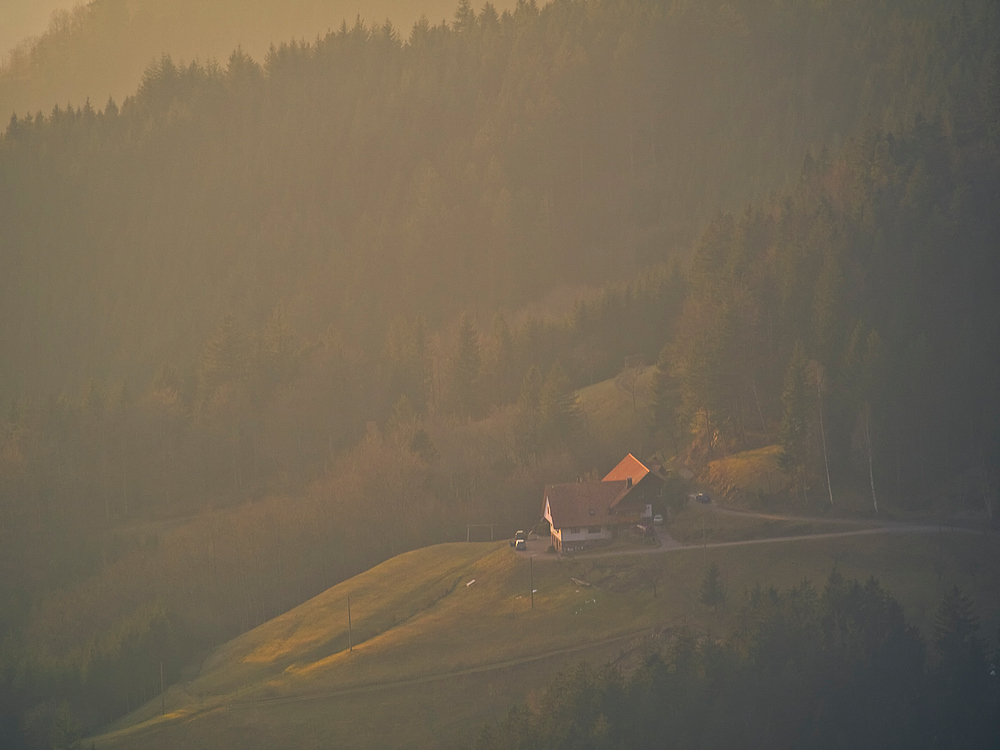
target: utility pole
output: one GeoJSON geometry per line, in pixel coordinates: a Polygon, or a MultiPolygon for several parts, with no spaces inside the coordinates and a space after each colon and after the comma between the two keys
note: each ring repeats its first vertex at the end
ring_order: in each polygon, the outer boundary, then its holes
{"type": "Polygon", "coordinates": [[[704,510],[702,514],[703,528],[703,543],[704,563],[707,567],[707,549],[706,526],[705,515],[704,510]]]}
{"type": "Polygon", "coordinates": [[[350,596],[348,593],[347,602],[348,613],[349,637],[349,651],[353,651],[352,633],[351,614],[350,596]]]}
{"type": "Polygon", "coordinates": [[[533,595],[534,591],[533,586],[533,568],[532,564],[533,558],[529,557],[529,584],[531,595],[531,609],[533,609],[533,595]]]}

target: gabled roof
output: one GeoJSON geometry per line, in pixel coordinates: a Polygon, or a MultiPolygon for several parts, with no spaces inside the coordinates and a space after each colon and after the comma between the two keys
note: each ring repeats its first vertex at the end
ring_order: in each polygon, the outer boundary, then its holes
{"type": "Polygon", "coordinates": [[[651,471],[630,453],[613,469],[606,475],[602,481],[624,481],[631,478],[633,484],[637,484],[651,471]]]}
{"type": "MultiPolygon", "coordinates": [[[[544,502],[548,504],[553,527],[558,529],[565,528],[620,523],[622,519],[610,513],[611,509],[630,489],[625,480],[620,481],[582,482],[546,485],[544,492],[544,502]]],[[[543,516],[546,508],[543,504],[543,516]]]]}

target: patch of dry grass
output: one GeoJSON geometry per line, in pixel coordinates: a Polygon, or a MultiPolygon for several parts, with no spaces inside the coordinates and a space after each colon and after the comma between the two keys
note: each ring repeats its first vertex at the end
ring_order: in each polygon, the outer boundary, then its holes
{"type": "Polygon", "coordinates": [[[699,507],[689,507],[672,517],[666,528],[666,533],[679,542],[687,544],[725,542],[856,530],[863,527],[856,523],[802,520],[782,520],[713,512],[699,507]]]}
{"type": "Polygon", "coordinates": [[[646,367],[640,371],[634,385],[635,396],[634,403],[632,393],[626,388],[630,383],[617,384],[614,378],[584,388],[577,391],[581,409],[585,415],[585,423],[591,439],[607,450],[624,455],[629,452],[640,455],[647,439],[648,429],[647,424],[651,399],[651,386],[654,368],[646,367]]]}
{"type": "Polygon", "coordinates": [[[94,739],[98,747],[190,748],[347,747],[364,748],[468,745],[483,722],[502,716],[509,704],[548,683],[557,668],[580,658],[603,661],[629,646],[631,634],[665,627],[722,633],[748,590],[756,584],[784,587],[809,579],[819,588],[835,564],[847,577],[878,577],[902,604],[913,621],[929,632],[942,590],[956,582],[977,599],[985,633],[997,632],[1000,583],[1000,550],[994,538],[945,533],[937,534],[863,536],[676,551],[614,558],[536,560],[534,566],[535,608],[530,608],[528,561],[502,543],[441,545],[405,554],[342,584],[217,650],[197,680],[168,692],[168,716],[156,719],[158,699],[120,724],[121,732],[94,739]],[[707,564],[718,564],[725,582],[728,602],[714,614],[698,601],[707,564]],[[346,593],[350,592],[363,636],[351,653],[344,649],[346,593]],[[572,577],[593,583],[589,588],[575,584],[572,577]]]}
{"type": "Polygon", "coordinates": [[[778,461],[781,451],[780,446],[772,445],[749,451],[745,451],[710,462],[704,470],[705,482],[729,501],[744,504],[756,497],[785,495],[793,491],[792,477],[781,471],[778,461]]]}

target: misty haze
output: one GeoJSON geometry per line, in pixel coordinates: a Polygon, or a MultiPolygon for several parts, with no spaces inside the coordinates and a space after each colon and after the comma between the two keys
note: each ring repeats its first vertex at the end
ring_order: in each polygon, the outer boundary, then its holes
{"type": "Polygon", "coordinates": [[[450,748],[472,750],[640,748],[997,748],[1000,737],[1000,7],[992,0],[733,0],[518,0],[474,6],[467,0],[91,0],[7,0],[0,12],[0,197],[0,748],[450,748]]]}

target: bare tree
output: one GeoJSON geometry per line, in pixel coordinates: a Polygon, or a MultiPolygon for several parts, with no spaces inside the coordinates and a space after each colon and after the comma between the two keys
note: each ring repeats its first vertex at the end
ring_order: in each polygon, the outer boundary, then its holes
{"type": "Polygon", "coordinates": [[[625,392],[631,395],[633,404],[633,413],[637,411],[636,395],[637,381],[643,369],[641,356],[626,357],[623,370],[616,379],[616,385],[625,392]]]}
{"type": "Polygon", "coordinates": [[[828,382],[823,365],[814,359],[809,365],[810,376],[817,388],[817,399],[824,460],[830,503],[834,506],[834,500],[829,466],[827,444],[825,435],[823,395],[828,390],[828,382]]]}
{"type": "Polygon", "coordinates": [[[857,418],[852,442],[855,449],[868,463],[871,490],[874,510],[878,513],[877,497],[873,474],[873,447],[870,403],[865,403],[857,418]]]}

